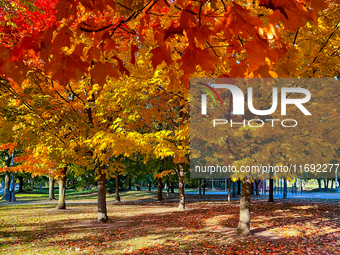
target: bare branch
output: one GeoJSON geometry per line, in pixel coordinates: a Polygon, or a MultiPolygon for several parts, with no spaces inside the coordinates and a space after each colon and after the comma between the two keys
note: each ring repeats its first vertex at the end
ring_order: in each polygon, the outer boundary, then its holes
{"type": "MultiPolygon", "coordinates": [[[[98,29],[89,29],[81,27],[79,27],[79,29],[85,32],[99,32],[109,28],[114,24],[110,24],[106,26],[98,29]]],[[[84,23],[84,25],[88,25],[86,24],[84,23]]]]}
{"type": "Polygon", "coordinates": [[[293,46],[295,46],[296,42],[296,41],[300,27],[299,27],[296,32],[295,37],[293,42],[293,46]]]}
{"type": "MultiPolygon", "coordinates": [[[[326,46],[329,41],[333,36],[338,29],[339,28],[340,20],[335,27],[334,30],[329,36],[326,41],[320,49],[318,53],[317,54],[317,55],[323,51],[323,50],[326,46]]],[[[317,57],[316,55],[312,63],[314,63],[316,61],[317,57]]]]}
{"type": "Polygon", "coordinates": [[[200,5],[199,12],[199,21],[200,27],[202,25],[201,20],[201,14],[203,5],[203,1],[200,5]]]}
{"type": "Polygon", "coordinates": [[[205,42],[211,47],[208,48],[211,48],[216,56],[219,57],[219,56],[215,51],[213,47],[213,45],[212,47],[208,41],[205,42]]]}

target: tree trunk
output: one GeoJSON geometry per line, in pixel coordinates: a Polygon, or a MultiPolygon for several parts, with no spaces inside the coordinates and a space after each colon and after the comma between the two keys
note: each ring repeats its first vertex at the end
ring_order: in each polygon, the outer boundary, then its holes
{"type": "Polygon", "coordinates": [[[321,179],[317,179],[318,183],[318,191],[321,192],[321,179]]]}
{"type": "MultiPolygon", "coordinates": [[[[8,190],[9,192],[10,186],[10,175],[8,171],[5,171],[5,183],[3,189],[4,187],[4,192],[3,197],[4,201],[6,198],[6,194],[8,190]]],[[[8,167],[12,166],[11,165],[11,158],[9,154],[8,155],[8,150],[6,150],[4,151],[5,157],[5,165],[8,167]]],[[[6,200],[6,202],[10,202],[12,200],[6,200]]]]}
{"type": "Polygon", "coordinates": [[[120,202],[121,200],[120,201],[119,188],[119,175],[117,174],[116,178],[115,193],[115,202],[120,202]]]}
{"type": "Polygon", "coordinates": [[[19,180],[19,191],[17,192],[22,193],[23,192],[24,178],[21,176],[17,176],[17,177],[19,180]]]}
{"type": "Polygon", "coordinates": [[[162,178],[158,177],[158,186],[157,184],[158,192],[158,196],[157,200],[160,201],[164,201],[162,194],[163,185],[162,182],[162,178]]]}
{"type": "Polygon", "coordinates": [[[174,182],[170,182],[171,186],[171,191],[169,192],[174,193],[174,182]]]}
{"type": "Polygon", "coordinates": [[[288,179],[284,178],[283,183],[284,188],[283,193],[283,199],[287,198],[287,192],[288,194],[287,189],[287,180],[288,179]]]}
{"type": "Polygon", "coordinates": [[[166,184],[167,188],[166,186],[167,193],[167,197],[170,197],[170,185],[169,178],[167,178],[166,184]]]}
{"type": "Polygon", "coordinates": [[[136,191],[140,191],[141,189],[141,184],[137,182],[135,184],[135,189],[136,191]]]}
{"type": "Polygon", "coordinates": [[[241,180],[239,180],[237,181],[238,185],[238,188],[237,195],[240,195],[241,193],[241,180]]]}
{"type": "Polygon", "coordinates": [[[9,191],[10,187],[10,176],[8,171],[6,171],[5,174],[5,180],[4,187],[5,191],[7,188],[9,191]]]}
{"type": "Polygon", "coordinates": [[[231,178],[227,178],[227,183],[228,181],[227,185],[228,183],[228,202],[231,203],[231,178]]]}
{"type": "Polygon", "coordinates": [[[131,190],[132,188],[132,180],[130,178],[129,183],[128,189],[131,190]]]}
{"type": "Polygon", "coordinates": [[[198,184],[199,188],[199,198],[203,197],[202,196],[202,180],[200,177],[199,182],[199,186],[198,184]]]}
{"type": "Polygon", "coordinates": [[[264,180],[262,181],[263,185],[262,184],[263,188],[263,194],[266,194],[267,190],[267,185],[266,180],[264,180]]]}
{"type": "MultiPolygon", "coordinates": [[[[3,199],[5,200],[7,192],[9,192],[10,186],[10,177],[8,172],[6,170],[5,174],[5,178],[4,191],[3,199]]],[[[6,200],[6,202],[10,202],[10,200],[6,200]]]]}
{"type": "Polygon", "coordinates": [[[15,179],[13,171],[11,174],[11,190],[12,188],[11,192],[12,190],[11,195],[11,202],[16,202],[15,191],[15,179]]]}
{"type": "MultiPolygon", "coordinates": [[[[104,223],[108,222],[109,219],[107,215],[106,196],[106,174],[102,171],[105,166],[100,166],[100,163],[98,162],[99,171],[98,188],[98,198],[97,202],[98,206],[98,215],[97,222],[100,223],[104,223]]],[[[119,180],[117,177],[116,180],[118,179],[119,180]]]]}
{"type": "Polygon", "coordinates": [[[150,181],[148,188],[149,186],[149,191],[151,191],[152,185],[152,183],[150,181]]]}
{"type": "Polygon", "coordinates": [[[236,195],[236,187],[235,186],[236,182],[233,181],[232,183],[233,189],[232,197],[235,197],[236,195]]]}
{"type": "Polygon", "coordinates": [[[179,176],[179,204],[178,209],[183,210],[185,209],[185,202],[184,185],[184,163],[179,163],[178,178],[179,176]]]}
{"type": "Polygon", "coordinates": [[[54,178],[50,177],[49,178],[49,200],[55,200],[54,188],[55,182],[54,178]]]}
{"type": "Polygon", "coordinates": [[[59,210],[66,209],[65,196],[66,198],[66,178],[67,166],[63,168],[61,174],[62,176],[59,182],[59,195],[57,209],[59,210]]]}
{"type": "Polygon", "coordinates": [[[203,182],[203,195],[205,195],[206,187],[206,180],[204,177],[203,182]]]}
{"type": "Polygon", "coordinates": [[[238,228],[238,232],[244,235],[248,235],[250,232],[250,216],[251,196],[251,190],[252,182],[248,179],[250,178],[244,178],[242,181],[242,189],[240,201],[240,216],[238,228]]]}
{"type": "Polygon", "coordinates": [[[274,183],[274,181],[271,177],[269,180],[269,197],[268,202],[274,202],[274,196],[273,198],[274,191],[274,187],[273,189],[274,183]]]}
{"type": "Polygon", "coordinates": [[[254,182],[252,182],[251,185],[250,189],[251,193],[251,195],[255,195],[254,190],[254,182]]]}
{"type": "Polygon", "coordinates": [[[258,196],[259,196],[259,186],[260,180],[255,180],[255,195],[258,196]]]}

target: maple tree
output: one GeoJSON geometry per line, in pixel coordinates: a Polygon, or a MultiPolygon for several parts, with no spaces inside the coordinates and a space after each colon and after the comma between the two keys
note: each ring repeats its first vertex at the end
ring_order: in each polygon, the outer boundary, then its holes
{"type": "MultiPolygon", "coordinates": [[[[235,1],[231,2],[219,1],[116,1],[59,0],[56,5],[56,20],[41,26],[41,32],[35,30],[9,49],[1,43],[0,71],[10,80],[3,81],[4,87],[13,99],[4,108],[19,108],[24,112],[18,118],[27,142],[32,146],[37,146],[36,151],[48,155],[47,159],[60,168],[67,164],[92,167],[98,176],[98,221],[104,222],[108,220],[106,207],[105,190],[106,178],[125,167],[118,162],[110,162],[113,157],[129,157],[138,151],[149,157],[163,158],[172,155],[178,170],[181,198],[180,207],[184,209],[184,169],[189,151],[189,79],[195,77],[278,77],[292,62],[282,60],[296,52],[293,44],[287,42],[287,36],[280,36],[281,31],[295,31],[309,21],[316,21],[316,14],[311,11],[323,7],[321,1],[235,1]],[[39,132],[39,143],[34,142],[39,132]]],[[[249,214],[250,194],[243,193],[241,203],[241,217],[246,226],[239,226],[242,233],[249,232],[249,217],[243,218],[243,214],[249,214]]],[[[250,181],[245,178],[244,187],[250,181]]]]}
{"type": "MultiPolygon", "coordinates": [[[[288,53],[278,66],[278,75],[282,77],[330,78],[334,78],[338,81],[339,72],[338,67],[339,55],[339,27],[338,4],[336,1],[327,1],[314,4],[320,4],[317,13],[317,22],[309,22],[304,26],[299,26],[296,31],[280,30],[279,33],[289,43],[294,46],[294,49],[288,53]]],[[[320,130],[320,126],[312,128],[314,135],[310,146],[309,151],[317,150],[330,157],[325,161],[332,162],[338,162],[338,157],[335,153],[339,146],[336,142],[338,129],[334,126],[339,117],[336,107],[330,104],[317,107],[317,112],[325,110],[325,112],[320,114],[322,120],[328,124],[321,126],[323,130],[320,130]]],[[[337,101],[337,90],[330,92],[319,87],[314,94],[328,101],[337,101]],[[331,95],[335,95],[333,100],[331,95]]],[[[335,176],[327,176],[332,179],[335,176]]],[[[312,153],[315,157],[315,152],[312,153]]]]}
{"type": "MultiPolygon", "coordinates": [[[[21,42],[23,38],[30,36],[39,34],[41,30],[50,26],[55,20],[54,16],[55,10],[55,1],[36,1],[32,3],[29,1],[2,1],[0,4],[0,43],[2,47],[13,48],[21,42]]],[[[7,122],[13,123],[14,115],[18,112],[16,108],[12,106],[9,107],[2,105],[2,109],[1,114],[2,120],[0,123],[1,136],[5,143],[0,146],[2,150],[8,149],[13,150],[17,147],[18,141],[16,136],[11,127],[7,122]]],[[[7,83],[1,76],[1,89],[2,97],[5,98],[9,95],[3,90],[7,83]]],[[[7,177],[7,170],[6,175],[7,177]]]]}

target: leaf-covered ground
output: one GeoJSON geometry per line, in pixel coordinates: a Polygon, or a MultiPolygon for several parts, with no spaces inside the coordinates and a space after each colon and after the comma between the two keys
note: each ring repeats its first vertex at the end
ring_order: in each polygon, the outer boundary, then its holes
{"type": "Polygon", "coordinates": [[[108,213],[113,222],[106,224],[96,224],[96,205],[73,205],[64,211],[56,211],[53,205],[0,205],[0,254],[340,254],[340,200],[308,200],[278,201],[272,205],[262,200],[252,201],[252,235],[248,237],[242,237],[234,233],[238,223],[238,201],[232,201],[231,205],[224,201],[212,202],[193,202],[187,204],[188,209],[184,211],[178,211],[176,203],[152,203],[108,204],[108,213]]]}

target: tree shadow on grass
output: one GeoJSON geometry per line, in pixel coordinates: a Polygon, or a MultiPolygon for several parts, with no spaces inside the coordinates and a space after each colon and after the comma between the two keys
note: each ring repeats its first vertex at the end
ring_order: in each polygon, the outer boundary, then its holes
{"type": "MultiPolygon", "coordinates": [[[[135,239],[145,238],[150,243],[138,242],[134,250],[141,252],[147,250],[151,253],[168,254],[175,254],[179,251],[202,253],[206,250],[213,252],[229,251],[233,254],[239,254],[248,249],[265,250],[266,244],[271,243],[270,248],[274,249],[279,254],[293,249],[299,243],[323,247],[322,242],[327,240],[333,245],[331,239],[340,232],[336,231],[331,235],[320,232],[307,240],[305,235],[288,238],[273,239],[269,230],[279,226],[299,223],[303,225],[311,222],[319,216],[328,221],[334,229],[339,228],[338,214],[339,208],[337,204],[326,205],[322,204],[314,204],[312,209],[308,207],[312,203],[279,203],[268,205],[260,201],[252,203],[252,220],[259,220],[265,222],[266,228],[257,223],[252,230],[252,236],[244,237],[236,234],[238,219],[238,207],[221,202],[201,203],[186,203],[192,209],[182,211],[176,210],[176,204],[168,202],[167,203],[109,204],[108,209],[109,215],[114,222],[105,224],[96,224],[91,215],[87,217],[75,217],[86,212],[95,213],[96,209],[93,205],[72,207],[70,211],[52,211],[48,207],[44,212],[40,206],[36,211],[42,213],[36,217],[52,217],[59,215],[68,214],[70,218],[52,221],[26,224],[22,223],[17,229],[12,229],[9,223],[1,226],[3,231],[2,246],[16,245],[17,241],[25,237],[24,243],[28,245],[35,242],[35,247],[43,250],[47,245],[51,247],[79,248],[79,252],[89,247],[98,252],[109,253],[116,249],[124,248],[126,253],[130,253],[127,244],[136,243],[135,239]],[[136,214],[119,216],[119,212],[132,210],[140,212],[136,214]],[[102,247],[103,242],[110,246],[102,247]],[[33,228],[30,230],[21,230],[29,227],[33,228]],[[188,240],[185,236],[192,236],[188,240]],[[294,212],[295,215],[286,215],[294,212]],[[296,216],[300,216],[297,221],[296,216]],[[83,237],[73,237],[78,235],[83,237]]],[[[309,252],[305,246],[300,251],[305,254],[309,252]]]]}

